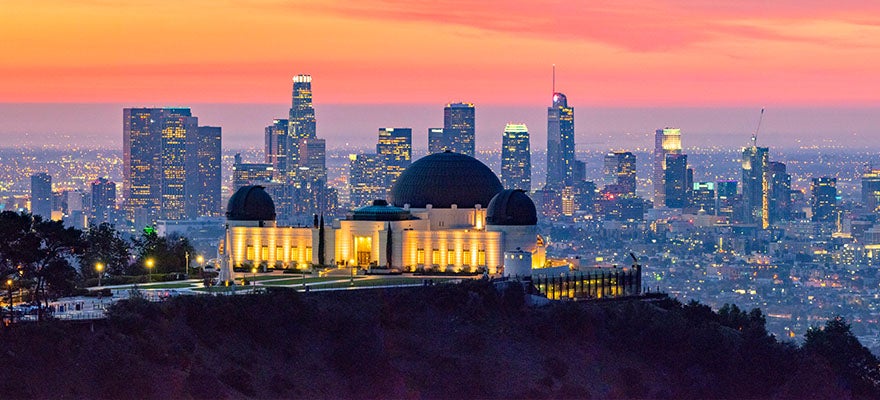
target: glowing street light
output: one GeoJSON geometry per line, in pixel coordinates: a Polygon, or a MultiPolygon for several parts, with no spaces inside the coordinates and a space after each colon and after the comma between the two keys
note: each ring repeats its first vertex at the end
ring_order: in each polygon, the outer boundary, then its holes
{"type": "Polygon", "coordinates": [[[145,265],[148,276],[148,282],[151,282],[151,271],[154,266],[155,261],[151,258],[147,259],[146,258],[145,265]]]}
{"type": "Polygon", "coordinates": [[[197,262],[202,269],[204,269],[204,265],[203,265],[205,260],[203,256],[202,255],[198,255],[196,259],[197,262]]]}
{"type": "Polygon", "coordinates": [[[253,279],[252,286],[256,286],[256,279],[257,268],[255,267],[253,267],[251,271],[253,275],[253,279]]]}
{"type": "Polygon", "coordinates": [[[103,263],[99,262],[98,261],[95,265],[95,269],[98,275],[98,287],[101,287],[101,281],[103,273],[105,266],[103,263]]]}

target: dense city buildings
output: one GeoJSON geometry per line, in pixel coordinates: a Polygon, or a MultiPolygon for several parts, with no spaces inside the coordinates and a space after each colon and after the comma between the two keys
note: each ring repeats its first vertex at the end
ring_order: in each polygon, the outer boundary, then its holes
{"type": "Polygon", "coordinates": [[[632,152],[624,151],[613,151],[605,155],[603,174],[606,186],[616,185],[620,187],[614,191],[617,193],[632,196],[636,196],[636,189],[637,183],[636,174],[636,157],[632,152]]]}
{"type": "Polygon", "coordinates": [[[40,215],[45,220],[51,220],[53,208],[52,177],[46,173],[38,173],[30,176],[30,187],[31,209],[31,213],[35,215],[40,215]]]}
{"type": "Polygon", "coordinates": [[[525,124],[517,124],[509,123],[505,127],[502,137],[501,168],[501,181],[503,186],[508,189],[521,189],[528,193],[531,191],[531,160],[530,139],[528,129],[525,124]]]}
{"type": "Polygon", "coordinates": [[[655,206],[661,206],[666,204],[665,196],[667,191],[665,187],[665,173],[667,166],[667,154],[681,154],[682,150],[681,141],[681,130],[676,128],[666,128],[655,130],[654,158],[652,182],[654,190],[653,199],[655,206]]]}
{"type": "Polygon", "coordinates": [[[548,107],[547,148],[547,175],[546,184],[552,188],[560,188],[572,185],[574,172],[575,152],[574,108],[568,106],[566,95],[557,92],[553,94],[552,105],[548,107]]]}
{"type": "Polygon", "coordinates": [[[272,185],[273,176],[276,174],[272,164],[264,163],[244,163],[240,154],[235,154],[234,163],[232,167],[232,187],[234,191],[244,186],[258,185],[265,186],[272,185]]]}
{"type": "Polygon", "coordinates": [[[411,128],[380,128],[376,148],[376,152],[382,159],[382,163],[385,169],[385,182],[384,186],[390,190],[399,177],[403,172],[412,162],[412,132],[411,128]]]}
{"type": "Polygon", "coordinates": [[[446,150],[474,157],[476,153],[475,148],[475,109],[474,104],[470,103],[459,102],[447,104],[444,110],[444,125],[442,133],[443,143],[441,150],[446,150]]]}
{"type": "Polygon", "coordinates": [[[880,169],[869,168],[861,177],[861,201],[862,203],[868,211],[877,211],[880,206],[880,169]]]}
{"type": "Polygon", "coordinates": [[[129,221],[133,221],[135,227],[151,225],[158,219],[178,219],[195,218],[201,215],[216,215],[219,211],[219,186],[220,127],[198,127],[198,118],[193,116],[189,108],[125,108],[123,112],[123,191],[124,207],[129,221]]]}

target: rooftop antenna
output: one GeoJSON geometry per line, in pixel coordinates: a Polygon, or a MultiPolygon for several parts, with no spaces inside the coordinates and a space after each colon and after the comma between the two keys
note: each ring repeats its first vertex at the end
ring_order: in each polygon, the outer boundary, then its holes
{"type": "Polygon", "coordinates": [[[555,94],[556,92],[555,89],[555,64],[552,64],[552,94],[556,95],[555,94]]]}
{"type": "Polygon", "coordinates": [[[752,147],[756,147],[757,143],[757,138],[761,125],[762,122],[765,109],[762,107],[760,114],[759,120],[756,128],[753,134],[751,139],[752,143],[752,147]]]}

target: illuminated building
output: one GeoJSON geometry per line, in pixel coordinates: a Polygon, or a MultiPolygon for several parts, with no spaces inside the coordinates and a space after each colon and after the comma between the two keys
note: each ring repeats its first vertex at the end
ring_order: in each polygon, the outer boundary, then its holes
{"type": "Polygon", "coordinates": [[[385,187],[391,189],[403,171],[412,164],[412,130],[409,128],[380,128],[378,138],[376,149],[376,154],[382,158],[382,162],[385,168],[385,187]]]}
{"type": "Polygon", "coordinates": [[[473,104],[460,102],[461,103],[449,103],[444,109],[444,125],[442,133],[444,145],[443,150],[448,150],[453,152],[467,155],[471,157],[475,157],[475,108],[473,104]]]}
{"type": "Polygon", "coordinates": [[[760,224],[763,229],[769,227],[769,201],[770,191],[769,148],[752,146],[743,149],[742,156],[742,197],[746,214],[744,223],[760,224]]]}
{"type": "Polygon", "coordinates": [[[682,150],[681,141],[681,130],[676,128],[667,128],[655,130],[655,142],[653,171],[654,203],[655,207],[661,206],[666,204],[665,197],[667,192],[665,188],[665,173],[667,166],[666,162],[668,154],[681,154],[682,150]]]}
{"type": "Polygon", "coordinates": [[[716,203],[716,215],[730,218],[734,218],[734,209],[737,198],[737,191],[738,181],[727,180],[729,181],[720,181],[716,182],[716,194],[717,198],[716,203]]]}
{"type": "Polygon", "coordinates": [[[326,182],[327,177],[326,160],[326,143],[325,139],[309,138],[300,139],[299,147],[299,168],[298,179],[303,180],[314,181],[318,180],[326,182]]]}
{"type": "Polygon", "coordinates": [[[670,153],[665,155],[665,163],[663,183],[665,193],[663,197],[665,202],[665,207],[672,208],[682,209],[688,206],[688,178],[687,155],[676,153],[670,153]]]}
{"type": "Polygon", "coordinates": [[[382,199],[386,198],[385,174],[384,159],[376,154],[353,154],[349,156],[350,163],[349,174],[350,198],[350,204],[351,208],[355,208],[368,205],[375,199],[382,199]]]}
{"type": "Polygon", "coordinates": [[[324,228],[278,226],[272,197],[259,186],[247,186],[240,189],[230,199],[227,212],[227,228],[222,257],[223,263],[221,278],[227,281],[233,277],[232,268],[264,265],[268,268],[307,268],[314,264],[365,269],[387,268],[408,271],[426,270],[447,271],[484,271],[495,274],[503,269],[504,252],[518,249],[531,253],[533,266],[544,266],[546,255],[537,234],[537,217],[534,204],[522,190],[503,190],[500,181],[488,167],[472,157],[450,152],[444,152],[425,157],[415,162],[402,173],[391,191],[390,202],[376,200],[370,205],[357,208],[346,218],[333,221],[324,228]]]}
{"type": "Polygon", "coordinates": [[[692,207],[698,211],[702,210],[708,215],[715,215],[716,209],[716,203],[715,182],[694,182],[690,203],[692,207]]]}
{"type": "Polygon", "coordinates": [[[833,222],[837,220],[837,197],[836,178],[830,177],[821,177],[819,178],[812,178],[811,185],[811,199],[812,221],[817,222],[833,222]]]}
{"type": "Polygon", "coordinates": [[[779,162],[770,162],[769,182],[770,192],[769,203],[770,223],[774,224],[781,221],[789,220],[791,217],[791,175],[786,172],[786,164],[779,162]]]}
{"type": "Polygon", "coordinates": [[[572,216],[576,210],[576,206],[574,190],[572,186],[567,186],[562,189],[561,194],[561,211],[564,216],[572,216]]]}
{"type": "Polygon", "coordinates": [[[603,172],[606,186],[611,185],[619,185],[623,189],[621,194],[635,196],[636,190],[636,157],[632,152],[614,151],[607,154],[604,159],[604,167],[603,172]]]}
{"type": "Polygon", "coordinates": [[[31,184],[30,188],[31,198],[31,214],[36,215],[40,215],[45,220],[51,219],[53,208],[52,177],[46,173],[38,173],[31,176],[31,184]]]}
{"type": "Polygon", "coordinates": [[[263,163],[243,163],[240,154],[236,154],[233,166],[233,190],[237,191],[240,187],[258,185],[265,186],[270,185],[273,179],[274,172],[274,168],[271,164],[263,163]]]}
{"type": "Polygon", "coordinates": [[[286,153],[288,166],[286,172],[291,178],[295,178],[299,164],[299,146],[301,139],[312,138],[316,138],[316,122],[315,113],[312,102],[312,79],[310,75],[305,75],[301,74],[293,77],[292,96],[291,107],[289,111],[286,153]]]}
{"type": "Polygon", "coordinates": [[[880,206],[880,169],[870,169],[863,174],[861,178],[861,200],[868,211],[877,211],[880,206]]]}
{"type": "Polygon", "coordinates": [[[285,119],[275,119],[272,124],[265,128],[265,163],[271,164],[278,173],[283,174],[287,171],[287,156],[289,120],[285,119]]]}
{"type": "Polygon", "coordinates": [[[106,178],[101,177],[91,183],[91,201],[92,221],[96,226],[102,223],[111,221],[111,217],[116,208],[116,184],[106,178]]]}
{"type": "Polygon", "coordinates": [[[159,218],[172,220],[197,217],[201,215],[216,215],[219,211],[219,197],[220,127],[198,127],[198,118],[193,117],[189,108],[124,108],[123,113],[123,206],[129,220],[137,226],[151,225],[159,218]]]}
{"type": "Polygon", "coordinates": [[[446,150],[445,145],[443,133],[443,128],[428,128],[428,153],[431,154],[438,153],[442,152],[446,150]]]}
{"type": "Polygon", "coordinates": [[[548,109],[547,148],[547,175],[546,184],[551,187],[559,188],[573,184],[573,172],[575,156],[574,108],[568,106],[566,96],[562,93],[553,93],[552,104],[548,109]]]}
{"type": "Polygon", "coordinates": [[[501,180],[503,187],[511,189],[521,189],[527,192],[531,192],[531,174],[530,141],[528,129],[525,124],[511,124],[506,125],[503,133],[502,142],[501,167],[501,180]]]}
{"type": "Polygon", "coordinates": [[[199,126],[197,137],[192,145],[193,147],[187,159],[188,164],[187,169],[187,216],[192,219],[203,216],[221,216],[221,155],[222,150],[221,127],[199,126]]]}

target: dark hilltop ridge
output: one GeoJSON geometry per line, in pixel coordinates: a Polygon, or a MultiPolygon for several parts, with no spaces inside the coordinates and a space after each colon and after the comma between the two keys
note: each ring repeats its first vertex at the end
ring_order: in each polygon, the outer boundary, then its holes
{"type": "Polygon", "coordinates": [[[456,285],[302,294],[286,290],[243,296],[184,296],[160,304],[134,299],[113,307],[109,319],[93,325],[64,323],[21,324],[2,331],[0,398],[310,398],[667,398],[672,399],[743,398],[880,398],[877,359],[853,338],[845,322],[837,318],[810,332],[803,347],[778,342],[764,331],[764,318],[759,310],[744,312],[733,306],[715,312],[697,303],[684,304],[667,298],[597,302],[557,302],[541,307],[527,306],[520,285],[499,286],[477,280],[456,285]]]}

